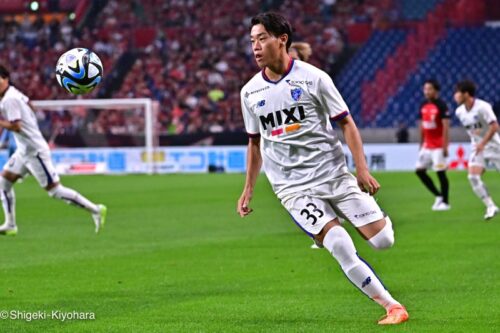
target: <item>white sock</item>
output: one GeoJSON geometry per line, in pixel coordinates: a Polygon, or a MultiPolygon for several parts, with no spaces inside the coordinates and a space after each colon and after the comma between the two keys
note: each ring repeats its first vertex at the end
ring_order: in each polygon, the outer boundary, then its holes
{"type": "Polygon", "coordinates": [[[95,204],[74,190],[63,186],[64,185],[59,185],[54,188],[48,191],[49,196],[62,200],[69,204],[83,208],[93,213],[98,213],[99,209],[96,204],[95,204]]]}
{"type": "Polygon", "coordinates": [[[488,191],[485,185],[482,180],[480,175],[470,175],[469,173],[468,177],[469,181],[474,192],[483,202],[487,207],[493,206],[495,205],[492,199],[489,195],[488,191]]]}
{"type": "Polygon", "coordinates": [[[483,203],[488,207],[496,206],[496,204],[495,204],[490,196],[487,197],[483,199],[483,203]]]}
{"type": "Polygon", "coordinates": [[[0,183],[1,199],[5,217],[5,221],[8,225],[12,226],[16,225],[15,215],[15,211],[16,201],[15,193],[12,187],[13,183],[3,177],[0,177],[0,183]]]}
{"type": "Polygon", "coordinates": [[[394,232],[392,226],[392,222],[388,215],[385,218],[386,223],[384,227],[375,235],[367,241],[373,248],[378,250],[391,248],[394,243],[394,232]]]}
{"type": "Polygon", "coordinates": [[[324,246],[333,256],[337,260],[348,279],[366,295],[386,309],[393,305],[400,304],[390,294],[385,288],[370,266],[357,255],[355,247],[349,234],[340,226],[335,226],[328,231],[323,241],[324,246]]]}

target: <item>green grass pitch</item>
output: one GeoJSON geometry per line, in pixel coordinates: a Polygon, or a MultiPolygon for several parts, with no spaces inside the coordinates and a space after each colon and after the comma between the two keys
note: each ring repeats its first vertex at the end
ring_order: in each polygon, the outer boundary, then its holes
{"type": "MultiPolygon", "coordinates": [[[[252,205],[254,214],[241,220],[234,211],[244,179],[243,175],[84,176],[63,178],[66,185],[77,189],[90,198],[108,204],[108,222],[101,234],[94,235],[92,219],[84,212],[49,198],[31,178],[16,186],[19,236],[0,238],[0,311],[67,311],[94,312],[97,319],[88,321],[24,320],[0,319],[0,332],[491,332],[500,328],[500,266],[498,258],[500,229],[500,217],[489,223],[483,222],[484,207],[472,193],[464,172],[450,172],[452,211],[446,212],[430,212],[433,199],[412,173],[376,173],[382,187],[377,199],[392,218],[396,233],[396,245],[388,251],[377,251],[370,248],[352,228],[347,226],[361,256],[371,264],[394,296],[406,305],[411,317],[410,321],[397,327],[378,327],[375,322],[383,313],[382,309],[363,295],[348,282],[334,260],[325,250],[309,250],[311,242],[292,222],[273,194],[264,176],[260,177],[252,205]]],[[[493,196],[500,200],[500,173],[486,173],[485,179],[493,196]]]]}

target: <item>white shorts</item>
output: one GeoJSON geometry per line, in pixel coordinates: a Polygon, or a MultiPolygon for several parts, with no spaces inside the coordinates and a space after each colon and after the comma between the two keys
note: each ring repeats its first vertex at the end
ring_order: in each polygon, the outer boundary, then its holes
{"type": "Polygon", "coordinates": [[[444,151],[443,148],[421,148],[418,155],[418,159],[416,165],[416,169],[427,169],[431,167],[435,171],[439,171],[446,170],[447,166],[446,159],[444,155],[444,151]]]}
{"type": "Polygon", "coordinates": [[[42,152],[35,154],[22,154],[16,151],[4,166],[4,170],[5,170],[23,177],[28,173],[34,176],[37,180],[40,186],[44,188],[54,183],[59,182],[59,177],[52,163],[50,152],[42,152]]]}
{"type": "Polygon", "coordinates": [[[500,172],[500,149],[490,148],[489,147],[484,150],[478,154],[476,152],[473,148],[469,157],[469,163],[468,161],[469,166],[477,166],[485,168],[489,167],[493,168],[500,172]]]}
{"type": "Polygon", "coordinates": [[[280,201],[290,214],[297,225],[311,237],[321,232],[325,225],[337,217],[341,217],[349,221],[357,228],[379,220],[383,218],[384,214],[372,196],[361,191],[354,176],[348,172],[340,177],[310,189],[287,195],[280,201]]]}

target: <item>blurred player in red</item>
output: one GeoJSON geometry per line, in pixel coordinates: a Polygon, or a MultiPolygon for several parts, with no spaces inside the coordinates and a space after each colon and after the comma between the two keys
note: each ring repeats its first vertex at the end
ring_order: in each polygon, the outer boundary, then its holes
{"type": "Polygon", "coordinates": [[[436,80],[429,79],[424,84],[423,91],[425,99],[420,108],[420,124],[421,140],[419,153],[416,168],[416,174],[429,191],[435,196],[435,201],[432,207],[433,211],[442,211],[451,209],[448,196],[449,192],[449,182],[446,174],[449,137],[449,123],[450,113],[444,101],[439,96],[440,86],[436,80]],[[437,189],[432,180],[427,173],[427,169],[431,167],[436,172],[440,183],[440,190],[437,189]]]}

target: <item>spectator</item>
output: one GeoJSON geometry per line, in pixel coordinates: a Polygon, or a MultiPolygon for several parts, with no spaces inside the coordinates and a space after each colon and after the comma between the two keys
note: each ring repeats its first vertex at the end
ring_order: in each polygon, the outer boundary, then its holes
{"type": "Polygon", "coordinates": [[[402,122],[401,121],[398,125],[398,128],[396,132],[396,142],[399,143],[408,143],[409,141],[409,131],[406,123],[402,122]]]}

